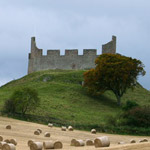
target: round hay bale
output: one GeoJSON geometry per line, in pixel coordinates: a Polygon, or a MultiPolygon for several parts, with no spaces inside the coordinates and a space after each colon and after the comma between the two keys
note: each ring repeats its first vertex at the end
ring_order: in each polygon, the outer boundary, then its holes
{"type": "Polygon", "coordinates": [[[104,137],[97,137],[94,141],[95,148],[96,147],[109,147],[110,146],[110,142],[108,137],[106,136],[102,136],[104,137]]]}
{"type": "Polygon", "coordinates": [[[10,143],[15,144],[13,145],[17,145],[17,143],[16,139],[10,139],[10,143]]]}
{"type": "Polygon", "coordinates": [[[2,146],[2,150],[16,150],[16,149],[15,145],[10,143],[7,143],[2,146]]]}
{"type": "Polygon", "coordinates": [[[66,131],[67,128],[64,126],[62,126],[61,129],[62,131],[66,131]]]}
{"type": "Polygon", "coordinates": [[[6,148],[6,144],[8,144],[7,143],[3,144],[1,149],[4,150],[8,150],[6,148]]]}
{"type": "Polygon", "coordinates": [[[1,135],[0,137],[0,141],[3,141],[3,137],[1,135]]]}
{"type": "Polygon", "coordinates": [[[68,129],[69,131],[73,131],[74,130],[72,126],[69,126],[68,129]]]}
{"type": "Polygon", "coordinates": [[[48,123],[48,127],[53,127],[53,124],[52,123],[48,123]]]}
{"type": "Polygon", "coordinates": [[[143,141],[144,140],[139,140],[139,143],[142,143],[143,141]]]}
{"type": "Polygon", "coordinates": [[[5,142],[0,142],[0,149],[2,149],[2,146],[7,143],[5,142]]]}
{"type": "Polygon", "coordinates": [[[30,145],[30,150],[35,150],[33,146],[33,144],[30,145]]]}
{"type": "Polygon", "coordinates": [[[136,140],[132,139],[131,138],[130,143],[136,143],[136,140]]]}
{"type": "Polygon", "coordinates": [[[144,142],[148,142],[148,139],[144,138],[145,139],[139,140],[139,143],[144,142]]]}
{"type": "Polygon", "coordinates": [[[10,143],[10,140],[9,139],[5,139],[4,142],[9,143],[10,143]]]}
{"type": "Polygon", "coordinates": [[[76,139],[72,139],[71,142],[70,146],[71,144],[71,146],[75,146],[76,139]]]}
{"type": "Polygon", "coordinates": [[[42,132],[42,130],[41,129],[37,129],[37,132],[38,130],[41,134],[42,132]]]}
{"type": "Polygon", "coordinates": [[[52,141],[44,141],[43,144],[44,149],[54,149],[54,142],[52,141]]]}
{"type": "Polygon", "coordinates": [[[37,129],[35,132],[34,130],[34,135],[40,135],[40,133],[37,129]]]}
{"type": "Polygon", "coordinates": [[[30,145],[30,149],[33,150],[42,150],[43,146],[43,143],[41,142],[34,142],[30,145]]]}
{"type": "Polygon", "coordinates": [[[85,144],[83,140],[82,140],[76,140],[75,145],[77,147],[86,145],[85,144]]]}
{"type": "Polygon", "coordinates": [[[54,144],[54,149],[62,149],[63,147],[63,146],[62,142],[58,141],[55,141],[54,144]]]}
{"type": "Polygon", "coordinates": [[[144,142],[148,142],[148,139],[144,138],[143,141],[144,142]]]}
{"type": "Polygon", "coordinates": [[[94,145],[94,141],[89,139],[86,140],[86,145],[89,146],[93,146],[94,145]]]}
{"type": "Polygon", "coordinates": [[[50,137],[50,133],[49,132],[45,132],[44,136],[46,137],[50,137]]]}
{"type": "Polygon", "coordinates": [[[7,125],[6,128],[7,129],[11,129],[11,125],[7,125]]]}
{"type": "Polygon", "coordinates": [[[34,141],[35,143],[35,140],[28,140],[27,146],[28,144],[29,148],[30,146],[34,141]]]}
{"type": "Polygon", "coordinates": [[[91,132],[92,134],[96,134],[96,129],[92,129],[91,132]]]}
{"type": "Polygon", "coordinates": [[[123,141],[117,143],[121,145],[124,144],[126,143],[123,141]]]}

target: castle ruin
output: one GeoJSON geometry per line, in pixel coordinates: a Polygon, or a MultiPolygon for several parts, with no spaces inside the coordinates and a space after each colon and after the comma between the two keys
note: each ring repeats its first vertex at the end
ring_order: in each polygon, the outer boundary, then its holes
{"type": "MultiPolygon", "coordinates": [[[[30,73],[42,70],[54,69],[73,70],[84,70],[92,68],[96,67],[95,66],[95,59],[100,55],[97,55],[97,50],[95,49],[84,49],[83,51],[83,55],[78,55],[78,50],[76,49],[66,49],[65,51],[65,55],[60,55],[60,50],[47,50],[47,55],[43,55],[43,51],[42,49],[38,49],[36,45],[35,37],[32,37],[31,40],[31,53],[29,53],[28,72],[29,75],[30,73]]],[[[106,44],[102,45],[102,54],[105,53],[111,53],[115,54],[116,52],[116,37],[114,36],[112,36],[112,40],[106,44]]]]}

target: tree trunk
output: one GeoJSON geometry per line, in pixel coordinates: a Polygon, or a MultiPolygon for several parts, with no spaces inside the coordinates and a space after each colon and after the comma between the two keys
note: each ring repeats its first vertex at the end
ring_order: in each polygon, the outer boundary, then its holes
{"type": "Polygon", "coordinates": [[[118,95],[116,95],[117,101],[118,106],[121,106],[121,97],[118,95]]]}

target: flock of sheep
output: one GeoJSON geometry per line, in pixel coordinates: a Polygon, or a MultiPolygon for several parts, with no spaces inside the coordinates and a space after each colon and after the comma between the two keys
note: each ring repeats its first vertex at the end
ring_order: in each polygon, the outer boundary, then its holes
{"type": "MultiPolygon", "coordinates": [[[[81,139],[72,139],[70,145],[71,146],[80,147],[80,146],[82,147],[86,145],[87,146],[95,146],[96,148],[101,147],[109,147],[110,145],[110,141],[108,137],[106,136],[101,136],[103,137],[98,137],[92,140],[90,139],[85,140],[85,141],[81,139]]],[[[45,141],[41,142],[33,140],[28,140],[27,144],[30,150],[42,150],[42,149],[46,150],[53,149],[61,149],[63,148],[63,144],[62,142],[57,140],[56,141],[48,140],[50,141],[45,141]]],[[[1,135],[0,138],[0,149],[5,150],[16,150],[17,143],[16,139],[5,139],[5,141],[1,135]]],[[[61,128],[62,131],[72,131],[74,130],[72,126],[67,127],[63,126],[61,128]]],[[[34,131],[34,135],[40,135],[42,132],[42,130],[40,129],[38,129],[34,131]]],[[[48,132],[45,132],[44,135],[44,137],[49,137],[52,135],[48,132]]],[[[137,142],[149,142],[148,141],[147,139],[143,139],[137,142]]],[[[96,130],[94,129],[92,129],[91,132],[92,134],[96,134],[96,130]]],[[[8,125],[7,124],[6,129],[10,130],[12,126],[8,125]]],[[[52,128],[53,126],[53,124],[49,123],[47,126],[52,128]]],[[[136,142],[133,138],[131,141],[130,139],[130,143],[136,143],[136,142]]],[[[125,142],[121,141],[123,142],[118,142],[118,144],[125,144],[125,142]]]]}

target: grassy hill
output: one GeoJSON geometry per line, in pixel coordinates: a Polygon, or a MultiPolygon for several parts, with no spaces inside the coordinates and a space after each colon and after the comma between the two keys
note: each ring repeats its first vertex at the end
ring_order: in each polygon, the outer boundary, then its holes
{"type": "MultiPolygon", "coordinates": [[[[122,110],[117,105],[115,95],[111,92],[107,92],[101,96],[97,97],[91,97],[82,86],[83,76],[83,71],[76,71],[54,70],[48,70],[46,71],[42,71],[33,73],[26,76],[20,79],[12,81],[5,85],[0,88],[0,109],[2,110],[3,105],[5,100],[9,98],[13,91],[18,88],[27,86],[35,89],[38,91],[41,102],[39,106],[34,112],[30,113],[39,116],[48,117],[55,120],[46,120],[49,121],[53,121],[57,123],[67,124],[71,124],[75,126],[98,126],[99,124],[104,125],[106,124],[106,121],[109,116],[114,116],[122,110]]],[[[138,85],[134,91],[130,90],[124,95],[122,99],[122,103],[124,103],[128,100],[132,100],[136,101],[139,105],[145,105],[150,104],[150,92],[138,85]]]]}

